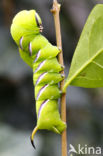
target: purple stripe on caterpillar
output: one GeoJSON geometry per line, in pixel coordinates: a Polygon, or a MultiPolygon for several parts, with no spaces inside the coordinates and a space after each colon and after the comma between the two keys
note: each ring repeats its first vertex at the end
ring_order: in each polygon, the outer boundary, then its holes
{"type": "Polygon", "coordinates": [[[22,44],[23,38],[24,37],[21,37],[19,43],[21,49],[23,50],[22,44]]]}
{"type": "Polygon", "coordinates": [[[45,73],[42,73],[39,77],[36,82],[36,85],[42,80],[47,73],[48,72],[43,72],[45,73]]]}
{"type": "Polygon", "coordinates": [[[41,113],[41,112],[46,105],[49,101],[49,99],[44,101],[43,102],[40,107],[39,110],[38,115],[38,119],[39,117],[41,113]]]}
{"type": "Polygon", "coordinates": [[[46,60],[45,60],[41,62],[38,66],[34,72],[35,73],[43,66],[46,60]]]}
{"type": "Polygon", "coordinates": [[[37,101],[43,92],[48,86],[48,84],[47,84],[40,89],[38,94],[37,95],[36,99],[37,101]]]}
{"type": "Polygon", "coordinates": [[[40,24],[38,18],[37,13],[35,13],[35,17],[36,21],[38,27],[40,27],[40,24]]]}
{"type": "Polygon", "coordinates": [[[32,55],[32,46],[30,42],[29,44],[29,51],[31,57],[32,55]]]}
{"type": "Polygon", "coordinates": [[[40,55],[41,50],[39,50],[34,61],[34,63],[37,61],[40,55]]]}

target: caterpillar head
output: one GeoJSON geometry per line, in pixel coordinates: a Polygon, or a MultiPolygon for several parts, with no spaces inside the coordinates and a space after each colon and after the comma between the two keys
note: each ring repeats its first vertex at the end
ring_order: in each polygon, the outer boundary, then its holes
{"type": "Polygon", "coordinates": [[[42,28],[42,23],[41,19],[35,10],[29,10],[31,11],[23,10],[16,14],[13,20],[11,27],[11,34],[13,38],[17,44],[18,45],[19,45],[19,41],[21,37],[26,36],[34,36],[40,33],[41,31],[42,33],[43,26],[42,28]]]}

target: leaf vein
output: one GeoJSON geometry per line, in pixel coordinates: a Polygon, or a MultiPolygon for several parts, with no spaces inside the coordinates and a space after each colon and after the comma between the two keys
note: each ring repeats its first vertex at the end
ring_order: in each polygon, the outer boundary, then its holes
{"type": "MultiPolygon", "coordinates": [[[[76,79],[84,79],[92,81],[96,81],[97,79],[90,79],[90,78],[78,76],[76,79]]],[[[102,81],[103,79],[98,79],[100,81],[102,81]]]]}
{"type": "Polygon", "coordinates": [[[99,67],[103,69],[103,66],[100,64],[94,61],[91,61],[99,67]]]}

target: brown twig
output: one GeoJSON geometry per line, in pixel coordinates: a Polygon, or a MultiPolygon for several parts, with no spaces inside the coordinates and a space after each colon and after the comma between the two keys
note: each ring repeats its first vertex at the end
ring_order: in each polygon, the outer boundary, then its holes
{"type": "MultiPolygon", "coordinates": [[[[62,44],[61,37],[60,22],[59,16],[60,8],[60,4],[56,1],[58,0],[54,0],[53,3],[53,9],[52,7],[51,11],[54,17],[55,27],[56,33],[56,37],[57,45],[61,50],[61,51],[58,56],[58,59],[59,63],[63,65],[64,67],[63,57],[62,44]]],[[[66,121],[66,95],[67,94],[63,93],[61,99],[61,118],[65,123],[66,121]]],[[[62,134],[62,156],[67,156],[67,137],[66,130],[64,130],[62,134]]],[[[60,86],[61,91],[62,89],[64,84],[64,80],[62,82],[61,80],[60,86]]],[[[63,74],[64,74],[64,71],[60,72],[63,74]]]]}

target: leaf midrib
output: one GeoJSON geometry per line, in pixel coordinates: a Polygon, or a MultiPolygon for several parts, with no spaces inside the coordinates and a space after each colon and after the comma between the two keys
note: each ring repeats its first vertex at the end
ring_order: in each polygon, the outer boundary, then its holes
{"type": "Polygon", "coordinates": [[[82,64],[82,67],[70,78],[66,84],[65,86],[64,84],[64,90],[66,85],[67,86],[79,75],[81,71],[87,67],[91,62],[92,64],[92,62],[97,56],[103,52],[103,49],[100,49],[94,56],[89,59],[88,58],[88,62],[87,60],[83,66],[82,64]]]}

